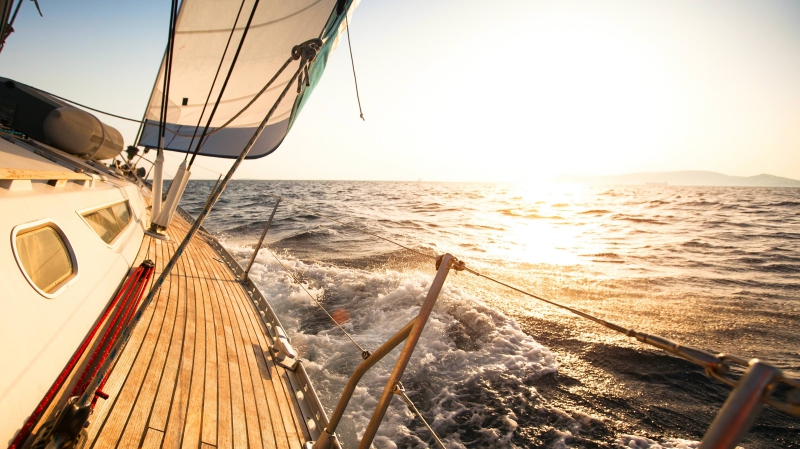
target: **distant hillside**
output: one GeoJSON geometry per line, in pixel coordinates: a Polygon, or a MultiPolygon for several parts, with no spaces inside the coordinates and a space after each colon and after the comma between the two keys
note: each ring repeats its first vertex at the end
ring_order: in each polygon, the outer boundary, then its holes
{"type": "Polygon", "coordinates": [[[650,172],[605,176],[586,176],[560,175],[553,180],[559,182],[610,185],[608,184],[623,185],[661,184],[691,186],[732,186],[755,187],[800,187],[800,181],[766,174],[748,177],[730,176],[719,173],[707,171],[677,171],[673,172],[650,172]]]}

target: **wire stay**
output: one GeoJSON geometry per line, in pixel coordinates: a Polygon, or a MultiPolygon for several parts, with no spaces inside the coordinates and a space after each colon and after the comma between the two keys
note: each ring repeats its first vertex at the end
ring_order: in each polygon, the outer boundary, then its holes
{"type": "Polygon", "coordinates": [[[355,340],[325,308],[316,296],[312,295],[292,271],[288,269],[272,250],[265,246],[262,246],[270,253],[297,285],[299,285],[304,292],[314,301],[331,320],[348,338],[359,351],[363,357],[364,354],[368,354],[370,353],[362,348],[355,340]]]}

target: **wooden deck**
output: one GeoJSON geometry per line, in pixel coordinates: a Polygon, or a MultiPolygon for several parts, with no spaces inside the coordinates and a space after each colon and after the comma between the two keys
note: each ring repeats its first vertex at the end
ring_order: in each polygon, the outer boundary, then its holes
{"type": "MultiPolygon", "coordinates": [[[[89,439],[85,448],[263,448],[300,448],[310,437],[286,371],[274,363],[268,350],[270,339],[247,293],[214,249],[198,234],[181,258],[134,330],[131,338],[113,369],[104,390],[110,396],[108,400],[100,400],[90,420],[89,439]]],[[[188,223],[177,213],[168,233],[172,239],[167,243],[146,236],[137,263],[148,258],[156,263],[155,280],[188,230],[188,223]]]]}

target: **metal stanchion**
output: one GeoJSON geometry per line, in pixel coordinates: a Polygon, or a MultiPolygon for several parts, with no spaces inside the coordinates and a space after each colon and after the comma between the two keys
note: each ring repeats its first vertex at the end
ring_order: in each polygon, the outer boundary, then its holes
{"type": "Polygon", "coordinates": [[[356,369],[350,379],[328,424],[316,442],[306,444],[306,449],[327,449],[331,447],[336,429],[344,413],[346,407],[361,377],[376,363],[404,340],[406,342],[398,358],[373,415],[358,448],[369,448],[392,399],[397,383],[400,379],[408,363],[440,293],[447,276],[456,259],[451,254],[444,254],[437,264],[438,271],[417,316],[373,353],[367,352],[363,354],[364,360],[356,369]]]}
{"type": "Polygon", "coordinates": [[[751,427],[763,407],[763,398],[769,394],[771,387],[780,374],[779,370],[754,358],[749,367],[717,415],[714,421],[707,431],[701,443],[701,449],[734,449],[738,443],[751,427]]]}
{"type": "Polygon", "coordinates": [[[240,279],[241,282],[245,282],[248,276],[250,270],[261,247],[264,239],[270,227],[279,204],[281,200],[281,197],[278,197],[277,201],[270,216],[266,225],[254,250],[250,260],[240,279]]]}

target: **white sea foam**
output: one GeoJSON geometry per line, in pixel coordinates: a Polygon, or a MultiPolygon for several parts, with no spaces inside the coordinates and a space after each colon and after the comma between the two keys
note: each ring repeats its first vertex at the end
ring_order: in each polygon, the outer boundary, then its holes
{"type": "MultiPolygon", "coordinates": [[[[636,449],[695,449],[700,447],[700,442],[676,438],[668,438],[664,439],[660,442],[655,441],[648,438],[631,435],[621,435],[616,442],[625,448],[636,449]]],[[[743,448],[737,447],[737,449],[741,449],[743,448]]]]}
{"type": "MultiPolygon", "coordinates": [[[[403,378],[409,397],[414,401],[449,448],[465,447],[461,433],[466,418],[476,431],[468,438],[493,446],[513,447],[511,439],[518,425],[516,415],[510,410],[504,410],[501,416],[475,399],[464,398],[474,393],[475,386],[488,388],[493,378],[517,384],[557,370],[557,362],[549,349],[539,344],[521,330],[516,322],[459,289],[445,285],[403,378]],[[492,425],[483,425],[491,419],[492,425]]],[[[329,312],[350,317],[342,326],[366,349],[374,350],[417,315],[433,277],[432,273],[385,271],[377,272],[307,263],[284,255],[281,262],[291,271],[302,274],[306,289],[313,295],[320,295],[329,312]]],[[[261,251],[250,273],[276,311],[298,349],[323,403],[331,413],[350,375],[361,359],[355,347],[330,321],[266,250],[261,251]]],[[[337,433],[347,447],[355,447],[369,420],[399,351],[397,349],[365,375],[349,404],[337,433]]],[[[394,448],[399,440],[406,447],[427,447],[427,431],[421,428],[406,405],[399,398],[393,401],[375,440],[376,448],[394,448]]],[[[244,258],[248,251],[241,248],[229,247],[244,258]]]]}

